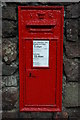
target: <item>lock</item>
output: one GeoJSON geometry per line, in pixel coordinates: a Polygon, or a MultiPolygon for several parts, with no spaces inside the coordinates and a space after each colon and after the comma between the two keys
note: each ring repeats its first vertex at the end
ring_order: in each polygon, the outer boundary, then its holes
{"type": "Polygon", "coordinates": [[[31,71],[29,74],[29,77],[31,77],[31,71]]]}
{"type": "Polygon", "coordinates": [[[37,77],[36,76],[36,70],[34,70],[28,69],[30,70],[26,70],[26,77],[31,78],[37,77]]]}

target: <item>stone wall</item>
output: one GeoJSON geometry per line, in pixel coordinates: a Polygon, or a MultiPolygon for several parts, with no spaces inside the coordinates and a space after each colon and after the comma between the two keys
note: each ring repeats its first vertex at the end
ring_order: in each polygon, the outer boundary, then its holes
{"type": "Polygon", "coordinates": [[[3,112],[2,114],[3,118],[50,118],[50,120],[54,119],[53,118],[57,119],[59,118],[63,119],[65,118],[69,119],[74,118],[75,120],[80,118],[80,112],[79,114],[80,109],[79,98],[79,73],[80,53],[80,43],[79,39],[80,35],[80,3],[2,3],[2,106],[3,112]],[[62,106],[62,111],[61,113],[57,112],[56,113],[40,112],[34,112],[20,113],[19,110],[19,59],[18,61],[19,58],[18,53],[19,55],[18,42],[18,5],[47,5],[51,6],[56,5],[63,5],[65,10],[64,17],[64,39],[63,50],[64,48],[63,55],[63,87],[62,106]]]}

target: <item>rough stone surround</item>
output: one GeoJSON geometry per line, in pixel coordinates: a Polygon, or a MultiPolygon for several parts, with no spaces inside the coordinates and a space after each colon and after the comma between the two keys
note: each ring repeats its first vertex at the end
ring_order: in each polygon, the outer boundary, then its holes
{"type": "Polygon", "coordinates": [[[38,3],[7,3],[3,4],[2,9],[2,101],[3,115],[2,113],[3,118],[49,118],[52,120],[52,118],[58,119],[61,118],[67,118],[65,119],[71,118],[69,119],[74,118],[79,119],[80,117],[80,112],[79,95],[78,91],[79,87],[79,74],[80,52],[80,39],[79,41],[80,35],[80,3],[40,3],[36,2],[38,3]],[[58,113],[39,112],[35,113],[37,112],[20,113],[19,110],[19,62],[18,57],[19,52],[18,45],[18,5],[43,5],[50,6],[59,5],[63,5],[65,10],[64,19],[64,43],[63,48],[64,52],[63,57],[63,89],[62,94],[63,92],[62,101],[62,111],[61,113],[57,112],[58,113]]]}

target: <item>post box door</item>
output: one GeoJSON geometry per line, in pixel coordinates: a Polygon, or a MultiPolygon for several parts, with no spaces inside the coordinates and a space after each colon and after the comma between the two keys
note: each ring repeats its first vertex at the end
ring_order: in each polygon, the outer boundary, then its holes
{"type": "Polygon", "coordinates": [[[38,39],[36,40],[26,40],[26,84],[25,82],[26,86],[25,101],[26,106],[27,105],[41,106],[45,106],[45,105],[49,107],[50,106],[56,105],[55,104],[55,96],[56,80],[56,48],[57,50],[56,45],[56,40],[45,40],[47,39],[43,40],[44,39],[38,40],[38,39]]]}
{"type": "Polygon", "coordinates": [[[24,6],[20,6],[18,7],[19,13],[19,66],[20,86],[20,111],[61,111],[62,105],[62,77],[63,49],[63,7],[58,6],[53,7],[49,6],[50,7],[42,6],[43,7],[38,6],[30,7],[24,6]]]}

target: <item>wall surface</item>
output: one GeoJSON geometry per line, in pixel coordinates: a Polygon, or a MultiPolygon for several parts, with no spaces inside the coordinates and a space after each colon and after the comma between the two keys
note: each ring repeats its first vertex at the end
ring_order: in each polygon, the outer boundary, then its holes
{"type": "Polygon", "coordinates": [[[39,118],[50,118],[50,120],[54,119],[53,118],[57,119],[62,118],[70,119],[71,120],[71,118],[75,120],[76,120],[80,119],[80,112],[79,93],[79,79],[80,73],[79,73],[80,53],[80,39],[79,41],[80,35],[80,3],[2,3],[2,110],[3,108],[2,117],[5,118],[36,118],[36,119],[39,118]],[[63,57],[63,78],[62,105],[62,111],[61,113],[57,112],[55,113],[49,112],[31,112],[23,113],[19,112],[19,51],[18,46],[19,42],[18,35],[18,5],[30,5],[28,6],[35,5],[44,5],[49,6],[60,5],[64,6],[65,11],[64,16],[64,32],[63,57]]]}

